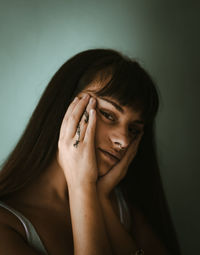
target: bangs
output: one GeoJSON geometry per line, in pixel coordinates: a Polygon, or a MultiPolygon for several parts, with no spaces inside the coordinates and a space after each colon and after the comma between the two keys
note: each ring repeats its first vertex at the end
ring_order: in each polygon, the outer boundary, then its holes
{"type": "Polygon", "coordinates": [[[158,110],[159,101],[157,92],[154,83],[149,75],[137,62],[126,57],[120,55],[116,55],[115,57],[103,59],[94,63],[88,69],[83,75],[79,81],[77,89],[76,94],[81,91],[90,87],[93,82],[98,84],[97,89],[91,91],[97,96],[106,96],[115,99],[120,105],[130,107],[135,111],[141,112],[141,118],[145,123],[153,121],[154,117],[155,117],[158,110]]]}
{"type": "Polygon", "coordinates": [[[94,92],[95,96],[105,96],[110,97],[118,101],[120,105],[125,106],[131,107],[135,111],[141,112],[141,117],[145,123],[153,120],[157,112],[158,108],[158,96],[152,80],[148,74],[141,68],[137,62],[128,61],[124,61],[116,66],[112,66],[112,70],[102,70],[100,73],[100,82],[105,84],[101,89],[94,92]],[[110,80],[105,83],[108,79],[110,80]]]}

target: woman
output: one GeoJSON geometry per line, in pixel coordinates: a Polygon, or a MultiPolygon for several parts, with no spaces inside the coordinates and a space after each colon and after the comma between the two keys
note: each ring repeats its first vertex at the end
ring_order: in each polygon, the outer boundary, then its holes
{"type": "Polygon", "coordinates": [[[94,49],[82,52],[69,59],[57,72],[51,80],[41,98],[20,140],[2,167],[0,175],[0,229],[1,237],[0,254],[54,254],[58,255],[71,254],[81,255],[100,254],[117,254],[121,255],[132,254],[180,254],[178,244],[162,187],[156,155],[154,132],[154,124],[159,102],[157,92],[154,83],[147,73],[137,62],[126,57],[114,50],[102,49],[94,49]]]}

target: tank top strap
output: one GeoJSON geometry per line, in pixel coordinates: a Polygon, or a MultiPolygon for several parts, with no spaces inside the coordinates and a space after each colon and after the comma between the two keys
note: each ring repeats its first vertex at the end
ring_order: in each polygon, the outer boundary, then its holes
{"type": "Polygon", "coordinates": [[[36,249],[36,250],[41,252],[45,254],[47,254],[46,250],[37,232],[32,224],[26,217],[16,210],[12,208],[6,204],[4,202],[0,201],[0,206],[6,209],[17,217],[22,224],[25,230],[26,235],[29,245],[36,249]]]}

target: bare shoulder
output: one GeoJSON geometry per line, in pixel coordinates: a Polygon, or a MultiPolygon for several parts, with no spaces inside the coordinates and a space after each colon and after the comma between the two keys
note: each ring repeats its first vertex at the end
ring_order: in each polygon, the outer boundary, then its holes
{"type": "Polygon", "coordinates": [[[16,216],[12,213],[6,209],[0,206],[0,225],[5,227],[14,229],[17,232],[25,239],[26,237],[25,231],[23,226],[22,224],[16,216]]]}
{"type": "Polygon", "coordinates": [[[0,238],[1,242],[0,249],[0,254],[16,254],[27,255],[25,254],[34,255],[39,255],[39,253],[32,249],[27,243],[25,237],[25,232],[23,231],[23,227],[17,218],[13,215],[8,210],[1,207],[0,208],[0,238]]]}

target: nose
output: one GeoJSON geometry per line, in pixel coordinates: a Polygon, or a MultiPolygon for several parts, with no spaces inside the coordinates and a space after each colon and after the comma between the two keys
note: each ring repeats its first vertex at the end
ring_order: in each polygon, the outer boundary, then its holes
{"type": "Polygon", "coordinates": [[[115,148],[118,151],[127,149],[128,145],[129,146],[131,138],[128,136],[127,132],[124,131],[123,133],[118,131],[114,132],[110,137],[110,138],[112,142],[114,150],[115,148]]]}

